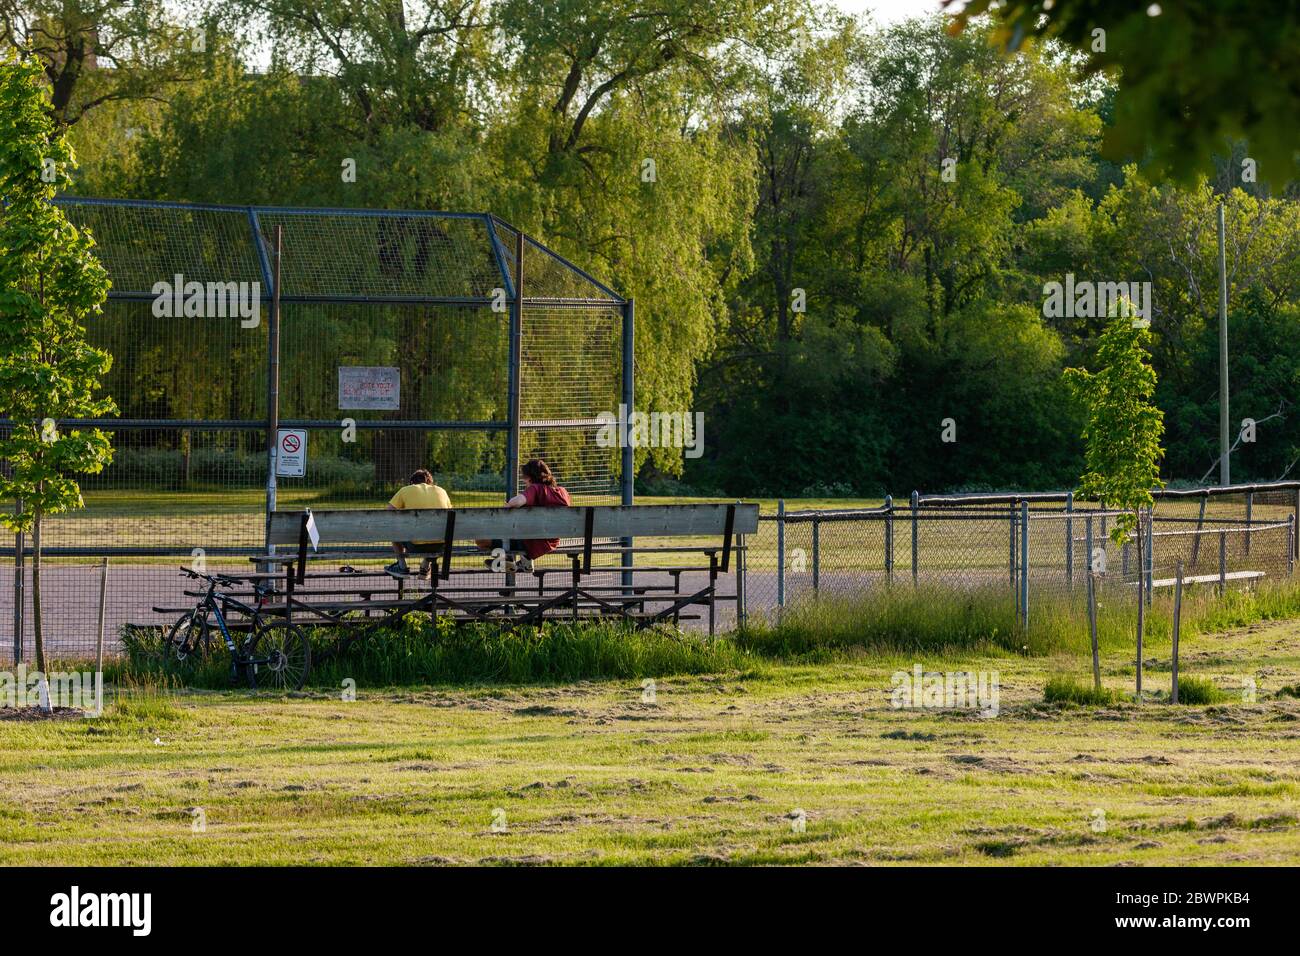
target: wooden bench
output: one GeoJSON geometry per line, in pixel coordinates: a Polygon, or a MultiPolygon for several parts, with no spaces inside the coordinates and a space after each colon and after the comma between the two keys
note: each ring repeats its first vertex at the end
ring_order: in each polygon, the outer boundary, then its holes
{"type": "Polygon", "coordinates": [[[589,616],[622,618],[641,626],[682,618],[682,610],[693,605],[707,606],[710,634],[714,633],[717,601],[734,601],[737,596],[718,594],[718,575],[729,572],[735,535],[758,531],[757,504],[690,504],[686,505],[584,506],[565,508],[478,508],[414,510],[277,511],[271,515],[269,542],[273,547],[288,546],[293,552],[258,555],[251,560],[284,566],[285,593],[274,609],[291,618],[295,610],[314,616],[311,623],[347,625],[355,611],[385,613],[368,621],[389,621],[413,612],[450,613],[458,619],[501,621],[513,626],[562,617],[573,620],[589,616]],[[442,541],[429,556],[434,567],[427,593],[406,597],[404,581],[398,579],[395,599],[381,588],[349,588],[338,593],[363,595],[363,600],[343,600],[324,590],[303,590],[310,562],[358,554],[347,546],[388,544],[395,541],[442,541]],[[455,547],[456,541],[520,539],[576,539],[581,543],[564,551],[571,567],[535,569],[536,586],[515,587],[513,569],[507,569],[507,585],[449,586],[452,575],[484,575],[484,569],[453,569],[453,557],[467,550],[455,547]],[[708,560],[697,567],[638,569],[633,563],[636,547],[598,544],[598,539],[684,538],[709,537],[718,542],[682,548],[703,553],[708,560]],[[594,585],[583,580],[594,573],[620,573],[622,584],[594,585]],[[682,587],[685,571],[708,572],[707,584],[698,588],[682,587]],[[593,567],[593,553],[616,553],[623,559],[614,567],[593,567]],[[669,574],[671,586],[636,581],[634,577],[652,572],[669,574]],[[559,572],[568,578],[561,586],[549,586],[546,578],[559,572]]]}

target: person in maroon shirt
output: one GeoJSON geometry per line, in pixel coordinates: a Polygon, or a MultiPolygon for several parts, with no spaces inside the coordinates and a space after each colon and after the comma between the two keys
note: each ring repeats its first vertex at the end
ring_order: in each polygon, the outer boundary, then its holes
{"type": "MultiPolygon", "coordinates": [[[[528,482],[525,491],[508,500],[505,507],[509,508],[528,507],[571,507],[571,500],[567,490],[558,485],[548,465],[542,459],[532,459],[525,464],[521,470],[528,482]]],[[[501,539],[479,540],[475,542],[481,550],[489,551],[500,548],[506,550],[507,556],[520,555],[515,562],[515,569],[522,572],[531,571],[533,560],[553,551],[559,546],[559,538],[551,539],[510,539],[508,549],[501,539]]],[[[488,569],[497,570],[494,557],[485,560],[488,569]]]]}

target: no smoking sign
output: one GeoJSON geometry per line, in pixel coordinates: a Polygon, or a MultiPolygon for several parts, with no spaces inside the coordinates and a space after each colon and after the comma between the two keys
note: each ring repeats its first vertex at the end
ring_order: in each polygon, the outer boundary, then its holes
{"type": "Polygon", "coordinates": [[[278,433],[278,445],[276,459],[276,477],[305,477],[307,434],[305,430],[289,429],[281,429],[278,433]]]}

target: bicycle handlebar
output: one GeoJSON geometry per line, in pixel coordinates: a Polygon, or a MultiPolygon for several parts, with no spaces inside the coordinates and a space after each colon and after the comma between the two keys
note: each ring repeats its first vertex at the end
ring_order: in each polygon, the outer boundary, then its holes
{"type": "MultiPolygon", "coordinates": [[[[190,568],[182,566],[179,573],[193,579],[204,580],[215,586],[234,587],[246,583],[248,579],[240,577],[222,574],[210,574],[203,572],[197,572],[190,568]]],[[[268,582],[256,581],[253,586],[256,592],[264,596],[274,595],[279,593],[275,587],[268,582]]]]}
{"type": "Polygon", "coordinates": [[[209,574],[202,572],[197,572],[189,568],[181,567],[179,572],[190,578],[205,580],[213,584],[218,584],[224,586],[234,586],[243,583],[243,579],[221,574],[209,574]]]}

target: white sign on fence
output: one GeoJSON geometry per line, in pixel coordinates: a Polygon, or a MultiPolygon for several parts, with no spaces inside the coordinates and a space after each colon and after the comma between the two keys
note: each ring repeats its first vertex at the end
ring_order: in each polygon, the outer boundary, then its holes
{"type": "Polygon", "coordinates": [[[395,367],[362,367],[340,366],[338,370],[338,409],[361,409],[394,410],[399,409],[400,397],[400,370],[395,367]]]}
{"type": "Polygon", "coordinates": [[[307,434],[306,430],[290,429],[279,429],[278,434],[278,443],[276,459],[276,476],[281,477],[305,477],[307,434]]]}

